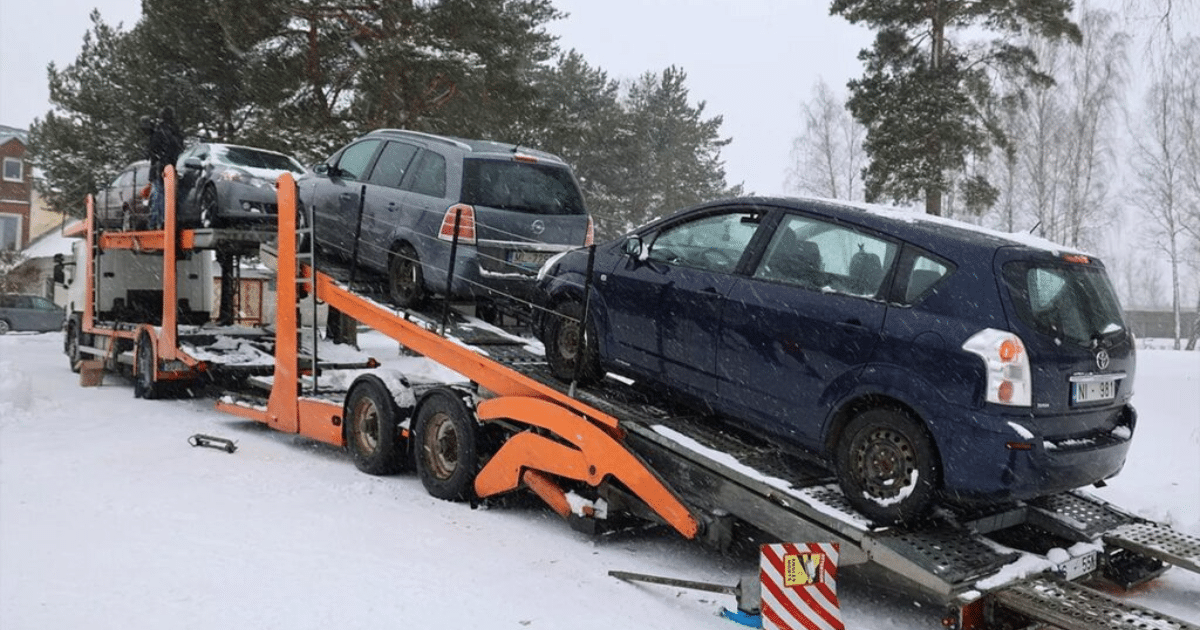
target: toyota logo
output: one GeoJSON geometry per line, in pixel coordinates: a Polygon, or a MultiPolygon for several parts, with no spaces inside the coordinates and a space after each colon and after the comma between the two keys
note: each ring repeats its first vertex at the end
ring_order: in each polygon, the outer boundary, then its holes
{"type": "Polygon", "coordinates": [[[546,226],[542,220],[536,220],[531,224],[531,229],[534,235],[538,235],[542,234],[545,230],[546,226]]]}
{"type": "Polygon", "coordinates": [[[1096,353],[1095,359],[1098,369],[1103,371],[1108,368],[1110,361],[1110,357],[1106,350],[1102,349],[1096,353]]]}

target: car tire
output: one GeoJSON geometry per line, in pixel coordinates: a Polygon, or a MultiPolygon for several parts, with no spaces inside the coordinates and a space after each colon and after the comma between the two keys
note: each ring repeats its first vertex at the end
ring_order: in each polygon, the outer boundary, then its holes
{"type": "Polygon", "coordinates": [[[388,287],[389,297],[394,304],[401,308],[411,308],[419,306],[426,297],[426,292],[424,287],[422,266],[416,250],[410,245],[402,242],[389,256],[388,275],[388,287]]]}
{"type": "Polygon", "coordinates": [[[81,371],[82,356],[80,350],[82,343],[82,332],[80,323],[78,317],[72,317],[69,321],[65,333],[65,343],[64,350],[68,357],[70,368],[73,372],[77,373],[81,371]]]}
{"type": "Polygon", "coordinates": [[[589,322],[581,344],[580,333],[584,309],[580,302],[573,300],[560,304],[547,322],[544,342],[546,357],[552,373],[557,378],[565,382],[578,381],[581,385],[598,381],[603,375],[599,362],[599,356],[594,325],[589,322]]]}
{"type": "Polygon", "coordinates": [[[204,228],[218,228],[223,227],[224,222],[221,216],[220,211],[219,199],[216,191],[213,186],[206,186],[202,192],[199,201],[199,205],[200,213],[199,217],[200,225],[204,228]]]}
{"type": "Polygon", "coordinates": [[[154,379],[154,363],[156,359],[154,348],[148,333],[143,332],[139,337],[135,350],[134,394],[135,398],[150,399],[160,398],[160,386],[154,379]]]}
{"type": "Polygon", "coordinates": [[[479,468],[478,447],[478,427],[473,415],[459,395],[451,389],[438,389],[427,394],[417,410],[413,436],[414,458],[419,478],[430,495],[443,500],[463,501],[474,496],[474,481],[479,468]]]}
{"type": "Polygon", "coordinates": [[[932,442],[924,426],[910,414],[897,409],[884,407],[866,410],[855,416],[844,429],[836,447],[836,472],[838,481],[848,501],[853,507],[873,521],[888,525],[917,523],[928,514],[940,484],[938,459],[932,442]]]}
{"type": "Polygon", "coordinates": [[[362,472],[373,475],[388,475],[402,471],[405,463],[403,443],[401,439],[397,408],[387,388],[377,378],[369,377],[354,385],[346,402],[344,415],[346,423],[346,441],[357,468],[362,472]]]}
{"type": "Polygon", "coordinates": [[[0,334],[6,334],[12,329],[10,324],[6,320],[0,319],[0,334]]]}

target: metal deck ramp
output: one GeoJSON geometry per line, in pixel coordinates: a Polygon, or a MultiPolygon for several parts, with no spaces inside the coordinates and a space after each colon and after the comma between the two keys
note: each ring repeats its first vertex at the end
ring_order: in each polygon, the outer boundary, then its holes
{"type": "Polygon", "coordinates": [[[1103,593],[1071,582],[1048,576],[1041,576],[1026,579],[992,594],[996,604],[1017,612],[1035,621],[1066,630],[1200,630],[1200,626],[1119,600],[1103,593]]]}

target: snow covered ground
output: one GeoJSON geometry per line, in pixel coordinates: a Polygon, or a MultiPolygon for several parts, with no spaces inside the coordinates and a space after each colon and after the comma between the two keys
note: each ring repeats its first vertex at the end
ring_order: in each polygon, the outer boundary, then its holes
{"type": "MultiPolygon", "coordinates": [[[[0,626],[3,630],[217,628],[360,628],[730,629],[738,627],[717,616],[722,607],[734,607],[733,597],[667,587],[631,585],[607,576],[612,569],[731,584],[756,566],[751,554],[722,556],[662,531],[626,533],[595,539],[573,531],[549,511],[535,505],[475,510],[429,497],[413,474],[378,479],[359,473],[344,452],[217,412],[205,400],[135,401],[131,386],[110,374],[99,388],[82,388],[67,366],[59,334],[0,335],[0,626]],[[237,453],[188,446],[187,438],[199,432],[235,439],[237,453]]],[[[1126,470],[1097,494],[1142,515],[1200,536],[1200,354],[1146,349],[1140,353],[1136,403],[1140,413],[1138,432],[1126,470]]],[[[927,601],[887,593],[845,571],[840,589],[847,626],[860,630],[938,628],[941,609],[927,601]]],[[[1174,568],[1156,582],[1123,597],[1200,625],[1200,577],[1174,568]]],[[[367,333],[360,340],[378,358],[403,369],[430,372],[420,359],[398,357],[395,344],[367,333]]]]}

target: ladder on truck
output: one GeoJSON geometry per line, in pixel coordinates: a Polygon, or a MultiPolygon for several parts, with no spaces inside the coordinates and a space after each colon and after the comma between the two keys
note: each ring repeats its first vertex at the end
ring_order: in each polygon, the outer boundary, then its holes
{"type": "MultiPolygon", "coordinates": [[[[726,517],[745,521],[781,540],[836,541],[844,564],[870,564],[948,602],[953,612],[946,618],[947,627],[984,628],[985,618],[1003,615],[1069,630],[1079,628],[1200,630],[1197,626],[1124,603],[1071,581],[1095,574],[1108,560],[1093,555],[1074,557],[1030,578],[1005,578],[1005,572],[1026,554],[987,537],[1019,524],[1034,524],[1060,538],[1105,545],[1115,556],[1118,550],[1193,570],[1200,564],[1200,541],[1122,512],[1106,503],[1081,493],[1068,493],[960,522],[941,522],[920,530],[876,527],[852,510],[826,471],[708,425],[704,419],[675,417],[629,387],[614,382],[575,391],[551,377],[542,357],[518,342],[472,347],[476,331],[470,326],[455,326],[438,334],[437,318],[397,311],[355,291],[314,266],[311,254],[297,257],[296,187],[290,175],[279,178],[277,282],[279,305],[296,305],[299,290],[470,380],[477,399],[472,418],[481,425],[504,425],[507,437],[473,478],[473,494],[484,498],[527,487],[563,516],[581,516],[568,498],[564,483],[579,483],[611,492],[611,505],[668,525],[687,538],[720,538],[726,517]],[[1094,607],[1107,625],[1080,625],[1075,607],[1094,607]],[[1153,618],[1167,625],[1144,625],[1153,618]]],[[[222,400],[218,409],[338,446],[347,446],[347,404],[299,393],[298,324],[294,307],[279,308],[273,385],[266,405],[252,406],[222,400]]],[[[412,439],[412,427],[404,422],[399,436],[412,439]]]]}

